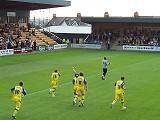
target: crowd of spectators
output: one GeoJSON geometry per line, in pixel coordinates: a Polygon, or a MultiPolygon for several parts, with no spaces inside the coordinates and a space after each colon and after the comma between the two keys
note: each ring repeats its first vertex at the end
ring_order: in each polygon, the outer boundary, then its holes
{"type": "MultiPolygon", "coordinates": [[[[160,46],[160,30],[157,30],[145,29],[143,30],[116,30],[108,31],[94,32],[86,38],[83,42],[85,44],[99,44],[109,46],[112,44],[116,43],[116,45],[135,45],[142,46],[140,45],[155,46],[160,46]]],[[[32,37],[35,36],[35,31],[34,29],[30,29],[30,26],[20,26],[17,24],[2,24],[4,25],[0,25],[0,50],[3,49],[12,49],[31,48],[35,50],[36,50],[36,41],[34,41],[33,42],[32,37]],[[25,32],[25,36],[24,34],[25,32]]]]}
{"type": "Polygon", "coordinates": [[[85,43],[94,44],[102,44],[103,42],[107,43],[109,42],[113,43],[117,43],[117,45],[134,45],[143,46],[141,45],[150,46],[160,46],[160,31],[158,30],[123,30],[125,31],[121,30],[122,31],[118,30],[111,30],[113,31],[97,32],[93,32],[90,36],[85,42],[85,43]]]}
{"type": "Polygon", "coordinates": [[[142,46],[140,45],[155,46],[160,46],[160,31],[150,30],[142,30],[144,31],[136,30],[137,31],[133,30],[126,30],[128,31],[124,31],[124,33],[120,36],[117,38],[118,42],[118,45],[138,45],[142,46]]]}
{"type": "Polygon", "coordinates": [[[35,46],[33,45],[36,45],[35,41],[32,40],[32,35],[35,35],[35,31],[33,30],[31,31],[29,26],[20,26],[17,24],[2,24],[4,25],[0,25],[0,50],[5,49],[11,49],[15,48],[13,49],[24,48],[31,48],[35,46]],[[24,35],[25,31],[27,33],[29,33],[24,36],[26,37],[22,36],[24,35]],[[23,40],[22,38],[23,37],[23,40]]]}

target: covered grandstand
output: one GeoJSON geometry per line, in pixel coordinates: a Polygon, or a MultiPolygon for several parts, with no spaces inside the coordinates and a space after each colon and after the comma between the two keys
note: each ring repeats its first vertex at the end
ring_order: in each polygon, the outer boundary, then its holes
{"type": "Polygon", "coordinates": [[[81,20],[92,25],[92,34],[90,38],[90,41],[99,41],[105,44],[103,45],[106,46],[112,46],[112,47],[116,45],[122,46],[123,45],[136,45],[140,46],[144,45],[151,46],[159,46],[160,44],[160,17],[156,16],[143,16],[123,17],[117,17],[105,16],[103,17],[82,17],[81,20]]]}
{"type": "Polygon", "coordinates": [[[70,6],[71,4],[71,2],[70,1],[60,0],[0,0],[0,50],[3,49],[1,50],[6,49],[3,51],[1,52],[5,53],[4,51],[7,51],[7,49],[14,49],[14,52],[19,51],[26,51],[26,49],[30,51],[35,50],[37,50],[37,47],[40,45],[53,45],[57,44],[57,42],[51,38],[45,35],[38,30],[34,28],[32,28],[29,22],[30,14],[30,10],[35,10],[51,8],[62,7],[70,6]]]}

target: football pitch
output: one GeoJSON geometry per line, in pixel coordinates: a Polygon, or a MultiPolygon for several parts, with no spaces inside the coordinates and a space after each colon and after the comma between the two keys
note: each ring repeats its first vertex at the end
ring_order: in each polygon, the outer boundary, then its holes
{"type": "Polygon", "coordinates": [[[17,116],[17,120],[87,120],[159,120],[160,118],[159,114],[160,108],[159,102],[160,98],[159,92],[160,90],[160,53],[144,52],[136,52],[114,51],[88,50],[86,49],[66,49],[50,52],[36,53],[32,54],[18,55],[0,57],[0,120],[10,120],[11,118],[14,107],[14,105],[11,99],[11,94],[10,89],[16,85],[17,85],[20,80],[24,80],[24,86],[27,91],[27,95],[23,98],[22,102],[22,106],[17,116]],[[72,106],[73,93],[73,89],[72,85],[73,75],[72,66],[75,66],[77,71],[83,71],[86,79],[88,82],[88,90],[86,94],[85,103],[84,107],[72,106]],[[121,111],[121,105],[118,101],[115,106],[111,110],[110,105],[114,97],[114,84],[121,76],[125,76],[126,82],[125,102],[127,107],[126,111],[121,111]],[[60,71],[61,75],[59,82],[59,88],[58,86],[56,97],[52,97],[49,93],[50,81],[51,72],[55,69],[57,69],[60,71]],[[109,68],[108,75],[106,80],[101,80],[102,65],[102,60],[105,55],[109,59],[110,63],[109,68]]]}

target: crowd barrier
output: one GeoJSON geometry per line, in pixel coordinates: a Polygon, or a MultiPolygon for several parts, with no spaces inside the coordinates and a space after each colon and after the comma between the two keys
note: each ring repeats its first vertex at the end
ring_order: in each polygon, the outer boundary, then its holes
{"type": "Polygon", "coordinates": [[[32,51],[32,48],[24,48],[20,49],[22,48],[18,48],[16,49],[8,49],[0,50],[0,56],[4,56],[16,54],[29,53],[33,52],[32,51]]]}
{"type": "Polygon", "coordinates": [[[25,53],[29,53],[33,52],[32,48],[24,48],[20,49],[22,48],[16,48],[18,49],[14,49],[14,54],[20,54],[25,53]]]}
{"type": "MultiPolygon", "coordinates": [[[[16,49],[10,49],[0,50],[0,56],[4,56],[9,55],[18,54],[29,53],[33,52],[32,48],[24,48],[20,49],[22,48],[18,48],[16,49]]],[[[40,51],[50,51],[54,50],[67,48],[69,46],[66,44],[60,44],[56,45],[43,45],[37,46],[37,50],[40,51]]]]}
{"type": "Polygon", "coordinates": [[[56,45],[42,45],[38,46],[37,50],[38,48],[38,51],[50,51],[58,49],[63,49],[68,47],[68,45],[66,44],[58,44],[56,45]]]}
{"type": "MultiPolygon", "coordinates": [[[[160,47],[158,46],[137,46],[123,45],[123,50],[127,50],[142,51],[160,51],[160,47]]],[[[0,50],[0,56],[12,55],[15,54],[30,53],[32,52],[32,48],[23,48],[21,49],[10,49],[0,50]]],[[[41,45],[37,47],[37,50],[40,51],[50,51],[60,49],[68,48],[68,45],[66,44],[60,44],[56,45],[41,45]]],[[[71,44],[71,48],[80,48],[95,49],[101,49],[101,45],[95,44],[71,44]]]]}
{"type": "Polygon", "coordinates": [[[101,49],[101,45],[97,44],[71,44],[71,48],[81,48],[94,49],[101,49]]]}
{"type": "Polygon", "coordinates": [[[0,56],[13,55],[14,53],[14,49],[7,49],[3,50],[0,50],[0,56]]]}
{"type": "Polygon", "coordinates": [[[158,46],[133,46],[127,45],[123,45],[123,50],[127,50],[140,51],[160,51],[160,47],[158,46]]]}

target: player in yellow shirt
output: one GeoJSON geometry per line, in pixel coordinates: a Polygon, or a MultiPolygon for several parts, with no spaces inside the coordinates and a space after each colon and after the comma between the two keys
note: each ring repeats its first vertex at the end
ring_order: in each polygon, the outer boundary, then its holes
{"type": "Polygon", "coordinates": [[[14,88],[11,89],[12,95],[12,99],[15,104],[15,108],[13,112],[12,117],[14,119],[16,119],[16,115],[20,109],[21,105],[22,96],[25,96],[26,95],[26,91],[23,87],[23,82],[21,82],[23,81],[19,82],[19,85],[14,87],[14,88]]]}
{"type": "Polygon", "coordinates": [[[77,96],[76,92],[77,86],[78,82],[77,84],[77,79],[79,75],[76,71],[74,67],[73,68],[74,77],[72,82],[73,84],[73,97],[74,95],[73,100],[73,104],[74,106],[77,102],[77,96]]]}
{"type": "Polygon", "coordinates": [[[78,77],[77,78],[77,85],[76,92],[78,99],[78,106],[80,107],[84,105],[85,94],[87,90],[87,82],[84,77],[84,74],[81,72],[80,72],[78,77]]]}
{"type": "Polygon", "coordinates": [[[60,78],[60,72],[59,74],[58,70],[54,70],[54,71],[51,76],[51,85],[50,92],[52,95],[52,97],[55,97],[55,93],[58,86],[59,76],[60,78]]]}
{"type": "Polygon", "coordinates": [[[122,106],[122,110],[126,109],[126,107],[124,105],[124,94],[125,88],[124,77],[121,77],[121,80],[116,81],[115,86],[115,98],[112,103],[111,105],[111,109],[112,107],[117,101],[121,101],[122,106]]]}

